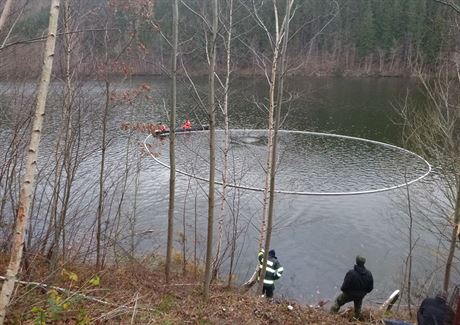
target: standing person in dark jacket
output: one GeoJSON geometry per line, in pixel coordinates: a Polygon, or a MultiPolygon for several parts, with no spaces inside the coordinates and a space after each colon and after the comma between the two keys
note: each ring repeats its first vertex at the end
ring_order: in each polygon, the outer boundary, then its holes
{"type": "MultiPolygon", "coordinates": [[[[279,262],[276,256],[275,250],[273,249],[269,251],[264,281],[263,288],[263,294],[268,298],[272,298],[275,289],[274,282],[279,279],[282,275],[284,269],[279,262]]],[[[259,264],[259,271],[260,273],[263,267],[264,257],[264,251],[265,250],[261,249],[258,254],[259,264]]]]}
{"type": "Polygon", "coordinates": [[[417,325],[449,325],[453,324],[454,313],[451,307],[446,303],[447,299],[447,293],[443,291],[437,294],[435,298],[425,298],[422,302],[417,313],[417,325]]]}
{"type": "Polygon", "coordinates": [[[362,301],[365,295],[373,290],[373,278],[371,272],[364,267],[366,260],[363,256],[356,256],[356,264],[352,270],[348,271],[344,279],[341,289],[342,293],[336,298],[334,303],[330,310],[331,313],[337,313],[342,305],[352,301],[354,302],[354,312],[355,318],[360,319],[361,317],[361,313],[362,301]]]}

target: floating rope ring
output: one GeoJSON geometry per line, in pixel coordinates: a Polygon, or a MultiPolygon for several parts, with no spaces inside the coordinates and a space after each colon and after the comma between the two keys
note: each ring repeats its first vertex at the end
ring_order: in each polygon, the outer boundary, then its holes
{"type": "MultiPolygon", "coordinates": [[[[427,169],[421,176],[406,182],[392,186],[383,188],[359,191],[337,192],[319,192],[301,191],[275,190],[274,193],[295,195],[318,196],[339,196],[356,195],[378,193],[397,189],[417,182],[429,175],[432,170],[431,165],[424,158],[413,152],[397,146],[382,142],[356,137],[335,134],[306,131],[283,130],[279,130],[279,133],[294,134],[303,134],[338,138],[347,139],[380,145],[389,148],[395,149],[406,153],[422,161],[426,165],[427,169]]],[[[148,135],[144,140],[144,147],[153,159],[159,164],[169,169],[171,169],[169,165],[159,160],[149,149],[147,142],[151,135],[148,135]]],[[[253,191],[264,192],[263,188],[240,185],[229,183],[226,185],[229,187],[253,191]]],[[[202,177],[177,169],[176,170],[177,173],[199,180],[209,183],[209,179],[202,177]]],[[[231,132],[267,132],[267,130],[255,129],[232,129],[231,132]]],[[[219,181],[215,181],[215,184],[222,185],[224,184],[219,181]]],[[[202,133],[208,131],[194,131],[194,133],[202,133]]],[[[176,135],[185,134],[183,133],[177,133],[176,135]]]]}

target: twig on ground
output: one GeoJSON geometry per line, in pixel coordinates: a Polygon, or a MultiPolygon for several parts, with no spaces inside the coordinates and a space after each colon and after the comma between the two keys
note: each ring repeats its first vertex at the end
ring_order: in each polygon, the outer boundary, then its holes
{"type": "MultiPolygon", "coordinates": [[[[63,288],[49,285],[43,283],[35,282],[29,282],[25,281],[15,280],[16,283],[26,285],[33,285],[40,288],[57,290],[57,291],[73,295],[78,296],[84,299],[102,304],[119,308],[130,309],[136,308],[140,310],[151,311],[155,311],[155,309],[149,308],[141,308],[128,306],[132,301],[129,303],[124,305],[120,305],[106,301],[100,299],[96,297],[86,295],[63,288]]],[[[6,277],[0,275],[0,281],[5,281],[6,277]]],[[[136,302],[137,304],[137,299],[136,302]]]]}
{"type": "Polygon", "coordinates": [[[139,292],[136,292],[135,302],[134,306],[131,320],[131,324],[134,324],[134,321],[136,313],[137,304],[138,302],[139,292]]]}

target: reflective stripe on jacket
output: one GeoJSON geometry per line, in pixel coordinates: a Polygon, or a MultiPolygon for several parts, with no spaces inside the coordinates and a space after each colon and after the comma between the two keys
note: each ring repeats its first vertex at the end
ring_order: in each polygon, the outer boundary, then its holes
{"type": "MultiPolygon", "coordinates": [[[[266,272],[265,271],[264,285],[266,285],[270,286],[274,285],[275,280],[278,280],[282,275],[284,270],[280,263],[279,262],[276,257],[269,256],[267,261],[266,272]]],[[[259,263],[259,270],[261,271],[263,267],[264,255],[263,251],[260,251],[258,255],[259,263]]]]}

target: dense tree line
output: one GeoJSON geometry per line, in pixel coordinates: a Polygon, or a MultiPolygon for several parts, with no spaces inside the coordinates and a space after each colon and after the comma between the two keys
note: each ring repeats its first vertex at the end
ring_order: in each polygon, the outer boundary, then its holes
{"type": "MultiPolygon", "coordinates": [[[[301,0],[296,3],[295,14],[290,26],[293,32],[288,55],[292,70],[299,74],[358,75],[366,74],[379,75],[398,75],[410,73],[415,64],[427,64],[434,68],[441,62],[451,58],[457,47],[458,31],[454,28],[456,17],[449,9],[432,0],[336,0],[301,0]]],[[[80,12],[88,16],[81,29],[86,30],[84,47],[86,51],[101,53],[102,42],[92,42],[102,36],[93,31],[109,27],[112,33],[120,33],[118,48],[124,46],[131,36],[135,41],[126,60],[133,68],[135,73],[160,73],[167,62],[170,54],[170,47],[161,35],[169,35],[172,18],[168,0],[151,1],[92,1],[81,1],[80,12]]],[[[254,52],[263,53],[271,50],[260,29],[255,27],[250,13],[253,6],[260,6],[260,14],[269,17],[273,15],[271,6],[262,6],[262,1],[240,0],[235,5],[235,30],[233,46],[238,55],[233,58],[233,66],[242,73],[257,72],[254,52]]],[[[198,73],[205,69],[204,63],[201,59],[206,49],[207,35],[200,15],[206,15],[209,2],[198,0],[189,0],[181,2],[180,37],[183,59],[198,73]]],[[[46,10],[39,7],[20,20],[14,28],[11,40],[34,38],[42,34],[47,25],[46,10]]],[[[225,63],[223,44],[218,45],[217,66],[222,68],[225,63]]]]}
{"type": "MultiPolygon", "coordinates": [[[[441,61],[448,59],[456,49],[458,31],[453,28],[455,17],[449,9],[431,0],[385,0],[340,0],[336,1],[313,0],[301,0],[296,3],[295,14],[290,26],[293,32],[288,55],[293,67],[300,67],[300,73],[331,74],[396,74],[409,73],[415,64],[428,64],[434,67],[441,61]]],[[[240,1],[236,7],[235,14],[236,41],[234,45],[238,54],[233,63],[241,70],[252,69],[255,61],[253,50],[260,54],[271,50],[260,29],[255,28],[249,12],[253,1],[240,1]]],[[[204,28],[198,23],[194,23],[197,14],[189,10],[182,10],[183,14],[182,18],[181,39],[189,42],[191,56],[202,57],[202,53],[196,50],[197,46],[206,42],[200,29],[204,28]]],[[[163,1],[157,1],[155,11],[156,20],[162,22],[161,26],[169,26],[169,15],[164,9],[163,1]]],[[[198,12],[205,12],[206,2],[195,0],[186,2],[198,12]]],[[[263,6],[256,0],[255,5],[261,5],[261,15],[271,18],[273,9],[269,6],[263,6]]],[[[145,43],[153,45],[152,50],[157,52],[158,46],[154,40],[150,39],[145,43]]],[[[192,62],[196,60],[192,57],[188,57],[192,62]]]]}

